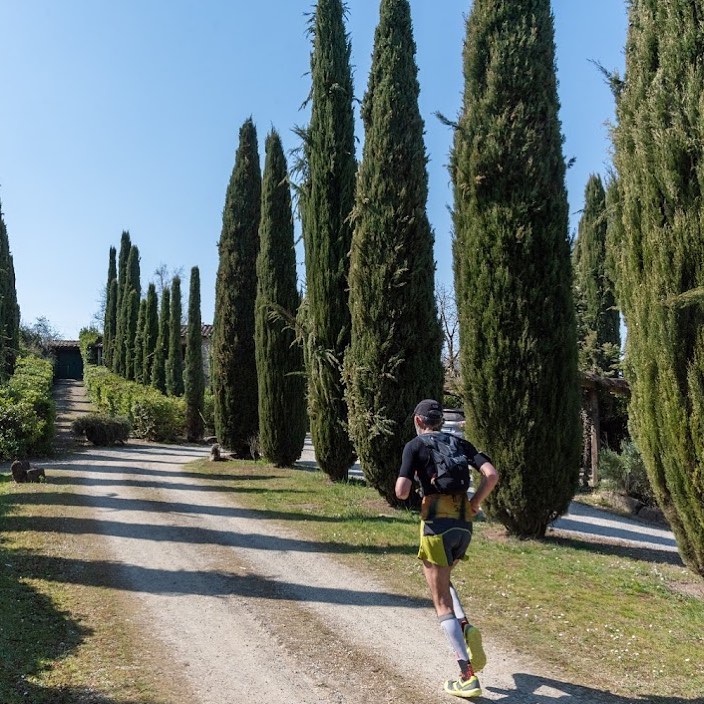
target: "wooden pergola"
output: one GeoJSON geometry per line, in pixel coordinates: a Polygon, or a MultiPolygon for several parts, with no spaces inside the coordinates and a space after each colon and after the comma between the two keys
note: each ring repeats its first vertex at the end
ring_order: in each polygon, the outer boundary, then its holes
{"type": "Polygon", "coordinates": [[[602,377],[590,372],[581,373],[581,387],[584,391],[586,396],[586,403],[584,409],[589,426],[589,448],[591,473],[588,484],[593,487],[598,484],[598,465],[601,439],[601,429],[598,391],[605,391],[612,395],[623,396],[630,396],[630,388],[627,381],[621,378],[612,378],[602,377]]]}

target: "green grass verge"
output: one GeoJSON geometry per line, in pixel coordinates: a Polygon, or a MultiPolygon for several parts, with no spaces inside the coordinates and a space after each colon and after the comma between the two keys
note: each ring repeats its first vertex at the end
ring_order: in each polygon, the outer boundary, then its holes
{"type": "MultiPolygon", "coordinates": [[[[452,574],[469,616],[487,635],[549,665],[565,681],[589,687],[598,682],[597,693],[608,690],[620,695],[645,697],[648,701],[678,701],[700,696],[704,689],[704,605],[702,580],[680,566],[654,560],[657,556],[624,548],[554,538],[541,541],[523,541],[507,538],[501,525],[477,521],[469,561],[460,564],[452,574]]],[[[321,472],[278,469],[262,464],[229,463],[218,465],[201,461],[187,465],[187,471],[242,476],[222,484],[234,489],[234,500],[240,505],[263,512],[263,516],[284,521],[309,539],[333,546],[340,558],[371,572],[402,593],[417,597],[429,596],[416,558],[418,518],[413,512],[392,510],[373,490],[358,483],[331,484],[321,472]]]]}

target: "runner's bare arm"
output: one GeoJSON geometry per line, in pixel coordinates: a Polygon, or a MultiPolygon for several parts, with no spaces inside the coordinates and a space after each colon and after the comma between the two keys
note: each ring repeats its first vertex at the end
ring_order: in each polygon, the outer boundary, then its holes
{"type": "Polygon", "coordinates": [[[491,462],[485,462],[478,468],[481,475],[481,480],[476,492],[469,502],[471,510],[474,516],[479,512],[481,504],[486,497],[492,492],[498,481],[499,476],[497,471],[491,462]]]}
{"type": "Polygon", "coordinates": [[[397,499],[404,500],[408,498],[410,494],[412,486],[412,482],[410,479],[403,477],[399,477],[396,481],[395,488],[395,492],[397,499]]]}

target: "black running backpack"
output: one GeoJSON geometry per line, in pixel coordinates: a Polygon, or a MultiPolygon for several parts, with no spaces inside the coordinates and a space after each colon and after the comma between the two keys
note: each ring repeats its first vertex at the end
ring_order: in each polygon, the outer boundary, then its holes
{"type": "Polygon", "coordinates": [[[434,469],[431,478],[431,483],[440,494],[457,494],[466,493],[470,487],[470,473],[468,460],[462,452],[457,438],[450,434],[442,433],[426,433],[418,436],[429,451],[434,469]]]}

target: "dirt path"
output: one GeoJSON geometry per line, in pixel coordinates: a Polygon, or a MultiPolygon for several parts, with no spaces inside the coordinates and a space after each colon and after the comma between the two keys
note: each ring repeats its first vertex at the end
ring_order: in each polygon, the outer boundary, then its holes
{"type": "MultiPolygon", "coordinates": [[[[338,562],[329,548],[292,532],[287,526],[238,507],[236,494],[223,489],[220,478],[188,473],[182,465],[207,453],[203,447],[130,443],[121,448],[87,450],[44,465],[52,481],[72,487],[65,499],[67,515],[55,520],[67,544],[68,557],[79,565],[88,559],[90,566],[79,579],[119,590],[129,624],[147,644],[151,661],[158,662],[162,681],[177,693],[173,704],[232,704],[242,702],[265,702],[269,704],[365,704],[403,701],[412,704],[454,701],[441,691],[442,680],[454,674],[455,666],[428,600],[411,600],[338,562]]],[[[624,702],[603,692],[589,691],[551,679],[548,673],[487,639],[490,661],[481,678],[486,699],[515,704],[551,702],[558,698],[571,702],[624,702]]],[[[76,386],[65,397],[62,410],[85,402],[76,386]]]]}

